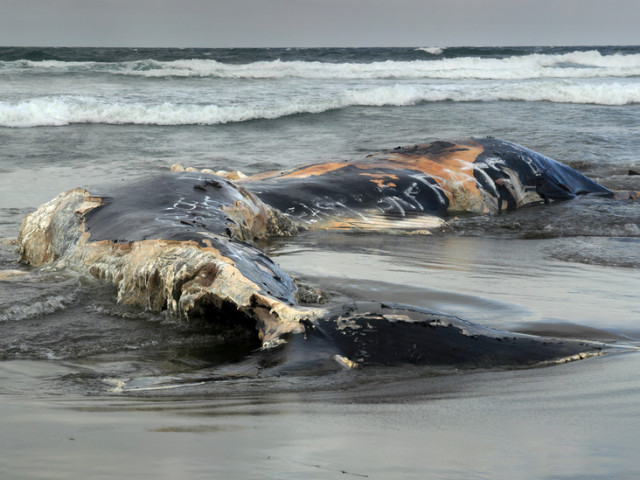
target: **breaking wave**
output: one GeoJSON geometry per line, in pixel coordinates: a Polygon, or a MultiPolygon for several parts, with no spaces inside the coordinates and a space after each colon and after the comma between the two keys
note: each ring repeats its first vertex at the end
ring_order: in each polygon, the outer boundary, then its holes
{"type": "Polygon", "coordinates": [[[422,47],[415,50],[420,51],[433,55],[439,55],[443,54],[445,49],[440,47],[422,47]]]}
{"type": "Polygon", "coordinates": [[[571,52],[560,54],[543,54],[515,55],[503,58],[470,57],[440,58],[444,50],[438,47],[420,49],[437,58],[425,60],[399,61],[390,60],[365,63],[354,62],[338,63],[299,60],[291,61],[272,60],[238,64],[221,62],[211,59],[186,59],[167,61],[149,59],[121,62],[88,62],[49,60],[36,61],[24,59],[0,62],[0,74],[13,73],[95,73],[147,77],[203,77],[241,79],[293,78],[340,79],[369,79],[420,78],[443,79],[498,79],[507,80],[549,78],[578,78],[633,77],[640,76],[640,54],[623,54],[619,53],[604,55],[597,50],[571,52]]]}
{"type": "Polygon", "coordinates": [[[10,306],[0,306],[0,323],[11,321],[18,321],[41,316],[64,309],[76,299],[75,294],[65,295],[56,295],[46,296],[42,298],[23,303],[18,302],[10,306]]]}
{"type": "Polygon", "coordinates": [[[329,96],[326,92],[276,98],[267,97],[257,101],[214,104],[208,103],[175,103],[170,101],[151,103],[154,99],[132,102],[124,98],[107,99],[88,96],[61,95],[40,97],[16,102],[0,102],[0,126],[10,127],[58,126],[75,124],[215,125],[261,119],[273,119],[299,114],[315,114],[355,106],[407,106],[431,102],[536,101],[604,105],[626,105],[640,103],[640,83],[582,83],[574,81],[548,81],[535,81],[482,84],[395,85],[375,87],[342,89],[329,96]]]}

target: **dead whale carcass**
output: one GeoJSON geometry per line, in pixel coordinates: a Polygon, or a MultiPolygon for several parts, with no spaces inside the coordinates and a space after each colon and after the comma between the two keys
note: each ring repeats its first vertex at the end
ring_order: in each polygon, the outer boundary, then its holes
{"type": "Polygon", "coordinates": [[[80,269],[117,286],[119,302],[138,305],[154,310],[167,310],[186,319],[208,316],[213,320],[231,316],[237,321],[250,320],[265,342],[291,331],[302,331],[294,296],[296,289],[294,282],[282,269],[254,247],[238,239],[255,231],[261,235],[279,227],[278,215],[249,193],[222,178],[217,179],[205,174],[160,174],[114,189],[112,196],[96,196],[83,189],[76,189],[61,194],[25,218],[18,237],[21,261],[36,266],[54,262],[61,267],[80,269]]]}
{"type": "Polygon", "coordinates": [[[611,196],[611,192],[569,168],[513,144],[491,140],[457,143],[441,142],[395,150],[369,157],[362,162],[305,167],[283,175],[271,174],[250,178],[238,183],[206,173],[164,173],[110,189],[108,196],[77,189],[60,195],[25,218],[19,236],[21,260],[36,266],[53,262],[60,267],[79,268],[118,287],[118,301],[156,310],[167,310],[188,320],[196,318],[245,326],[256,332],[256,346],[273,347],[288,339],[336,359],[344,365],[409,363],[464,366],[528,365],[600,354],[601,345],[517,335],[477,327],[463,320],[410,307],[370,303],[312,308],[297,305],[295,281],[251,243],[256,238],[295,234],[298,228],[361,228],[362,223],[350,224],[348,219],[357,214],[367,222],[377,216],[384,228],[404,228],[408,210],[417,221],[408,224],[422,226],[444,220],[449,211],[489,212],[589,193],[611,196]],[[334,204],[320,212],[307,209],[332,199],[334,204]],[[402,210],[388,210],[394,201],[402,210]]]}
{"type": "Polygon", "coordinates": [[[312,229],[387,230],[406,229],[430,229],[442,225],[448,215],[459,213],[497,213],[539,203],[570,199],[583,194],[613,197],[614,193],[576,171],[538,153],[515,144],[491,138],[451,142],[440,141],[395,149],[371,155],[361,160],[346,162],[330,162],[300,167],[290,171],[269,173],[246,178],[239,181],[267,203],[293,219],[301,226],[312,229]]]}

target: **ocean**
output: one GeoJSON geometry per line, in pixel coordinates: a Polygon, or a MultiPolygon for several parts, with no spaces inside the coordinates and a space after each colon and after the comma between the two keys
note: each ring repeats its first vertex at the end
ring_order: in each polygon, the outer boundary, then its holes
{"type": "MultiPolygon", "coordinates": [[[[418,367],[374,368],[326,374],[264,375],[256,360],[231,358],[215,331],[159,314],[116,304],[114,289],[78,272],[41,269],[26,278],[0,280],[0,441],[2,477],[15,479],[94,478],[335,478],[638,479],[637,441],[640,428],[640,354],[634,351],[544,368],[437,371],[418,367]]],[[[0,270],[29,269],[17,263],[15,240],[23,217],[64,190],[123,182],[170,168],[172,164],[256,174],[315,162],[352,160],[401,145],[488,136],[515,142],[566,164],[613,190],[640,190],[640,70],[639,46],[546,47],[182,49],[0,47],[0,270]]],[[[640,346],[640,203],[581,197],[573,201],[525,209],[497,216],[458,216],[432,235],[397,235],[312,232],[265,242],[260,247],[294,277],[326,292],[332,298],[406,303],[454,315],[497,329],[640,346]]]]}

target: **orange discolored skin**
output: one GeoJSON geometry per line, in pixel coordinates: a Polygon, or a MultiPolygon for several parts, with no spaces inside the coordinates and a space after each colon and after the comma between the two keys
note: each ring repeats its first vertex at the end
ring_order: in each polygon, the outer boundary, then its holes
{"type": "Polygon", "coordinates": [[[490,138],[448,142],[440,141],[395,149],[370,155],[362,159],[349,162],[331,162],[300,167],[288,172],[273,172],[246,178],[242,183],[264,201],[306,228],[317,229],[429,229],[439,225],[450,213],[498,213],[504,209],[513,209],[536,203],[567,199],[583,193],[611,195],[609,191],[569,168],[537,153],[514,144],[490,138]]]}

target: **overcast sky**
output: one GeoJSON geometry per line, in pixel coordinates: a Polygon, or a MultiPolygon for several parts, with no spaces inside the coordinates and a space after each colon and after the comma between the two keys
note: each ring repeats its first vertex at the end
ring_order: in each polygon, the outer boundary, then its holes
{"type": "Polygon", "coordinates": [[[377,46],[534,45],[640,45],[640,0],[0,0],[0,46],[109,46],[176,47],[377,46]]]}

